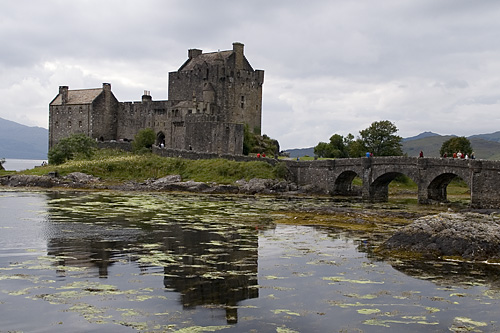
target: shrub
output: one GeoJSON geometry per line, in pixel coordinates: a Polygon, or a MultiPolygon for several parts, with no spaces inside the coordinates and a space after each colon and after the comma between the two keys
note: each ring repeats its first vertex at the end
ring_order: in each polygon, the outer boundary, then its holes
{"type": "Polygon", "coordinates": [[[144,153],[145,149],[151,151],[152,145],[154,144],[156,137],[155,132],[150,128],[145,128],[147,129],[142,129],[136,134],[132,143],[133,151],[137,153],[144,153]]]}
{"type": "Polygon", "coordinates": [[[286,163],[282,162],[278,162],[273,168],[273,174],[276,178],[283,179],[287,179],[289,171],[286,165],[286,163]]]}
{"type": "Polygon", "coordinates": [[[61,164],[68,160],[79,158],[90,159],[95,152],[96,148],[96,142],[92,139],[84,134],[74,134],[68,137],[61,139],[54,147],[49,150],[48,155],[48,160],[50,164],[61,164]]]}

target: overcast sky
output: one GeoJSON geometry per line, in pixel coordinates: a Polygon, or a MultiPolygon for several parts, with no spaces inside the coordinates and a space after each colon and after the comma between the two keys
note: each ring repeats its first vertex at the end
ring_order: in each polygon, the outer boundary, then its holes
{"type": "Polygon", "coordinates": [[[500,0],[363,0],[349,1],[323,0],[319,1],[269,0],[246,1],[224,0],[219,1],[115,0],[58,1],[17,0],[3,1],[0,13],[0,96],[1,102],[0,117],[30,126],[48,127],[48,104],[57,94],[59,85],[67,85],[72,89],[101,87],[103,82],[111,82],[113,94],[121,101],[139,100],[145,89],[157,100],[167,99],[168,72],[176,71],[187,58],[187,49],[198,48],[206,52],[232,49],[232,42],[245,43],[245,55],[253,67],[265,71],[263,95],[263,132],[279,141],[282,149],[311,147],[337,133],[357,135],[374,121],[389,120],[399,128],[398,136],[409,137],[427,131],[468,136],[500,131],[500,0]]]}

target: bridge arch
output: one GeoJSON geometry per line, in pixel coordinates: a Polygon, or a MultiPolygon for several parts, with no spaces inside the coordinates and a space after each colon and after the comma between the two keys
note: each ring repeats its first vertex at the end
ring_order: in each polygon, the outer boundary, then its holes
{"type": "Polygon", "coordinates": [[[331,191],[333,195],[350,196],[355,196],[360,194],[360,191],[355,189],[353,185],[353,180],[361,175],[352,170],[347,170],[340,173],[335,179],[333,185],[333,190],[331,191]]]}
{"type": "Polygon", "coordinates": [[[371,202],[384,202],[388,200],[389,194],[389,184],[399,176],[403,175],[408,177],[415,182],[415,180],[410,172],[408,175],[400,170],[394,171],[389,171],[380,175],[373,181],[368,185],[369,191],[368,196],[371,202]]]}
{"type": "Polygon", "coordinates": [[[426,201],[433,201],[444,202],[448,201],[447,194],[447,187],[454,179],[459,178],[463,180],[468,186],[470,190],[471,186],[469,177],[464,177],[456,173],[450,172],[447,172],[440,174],[435,177],[422,185],[423,189],[427,192],[423,199],[426,201]]]}

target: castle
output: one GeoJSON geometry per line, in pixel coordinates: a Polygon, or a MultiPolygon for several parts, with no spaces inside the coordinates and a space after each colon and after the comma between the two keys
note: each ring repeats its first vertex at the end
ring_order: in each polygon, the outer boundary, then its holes
{"type": "Polygon", "coordinates": [[[72,134],[81,133],[100,141],[131,141],[140,129],[152,128],[156,134],[156,145],[171,148],[213,153],[242,154],[243,148],[244,127],[246,124],[253,133],[260,134],[262,113],[262,88],[264,77],[264,70],[254,70],[244,55],[244,44],[235,42],[232,50],[204,53],[198,49],[188,49],[188,59],[177,71],[169,73],[168,100],[153,100],[149,91],[145,91],[141,101],[127,102],[119,102],[113,94],[109,83],[103,83],[103,88],[74,90],[70,90],[68,86],[60,86],[58,95],[49,103],[49,149],[62,139],[72,134]]]}

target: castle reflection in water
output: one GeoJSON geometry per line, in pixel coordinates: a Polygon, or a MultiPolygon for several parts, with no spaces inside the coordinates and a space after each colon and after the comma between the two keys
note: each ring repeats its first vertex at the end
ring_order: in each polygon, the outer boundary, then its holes
{"type": "MultiPolygon", "coordinates": [[[[233,221],[207,221],[200,217],[195,217],[188,220],[172,216],[166,217],[160,223],[156,213],[155,222],[151,224],[151,215],[131,218],[130,213],[118,213],[107,217],[100,216],[85,208],[89,203],[80,202],[77,195],[73,201],[61,202],[56,200],[57,204],[49,207],[47,238],[48,255],[59,259],[53,264],[58,266],[83,267],[89,272],[101,278],[112,278],[110,272],[112,266],[128,261],[134,265],[140,273],[146,274],[148,270],[157,270],[162,266],[164,274],[163,283],[167,290],[179,293],[182,306],[187,309],[199,306],[208,306],[217,309],[224,309],[227,323],[236,323],[238,319],[237,306],[242,300],[259,297],[257,273],[258,269],[258,225],[252,222],[244,224],[233,221]]],[[[115,206],[116,202],[96,202],[95,205],[106,205],[115,206]]],[[[67,272],[60,270],[57,274],[64,276],[67,272]]]]}

